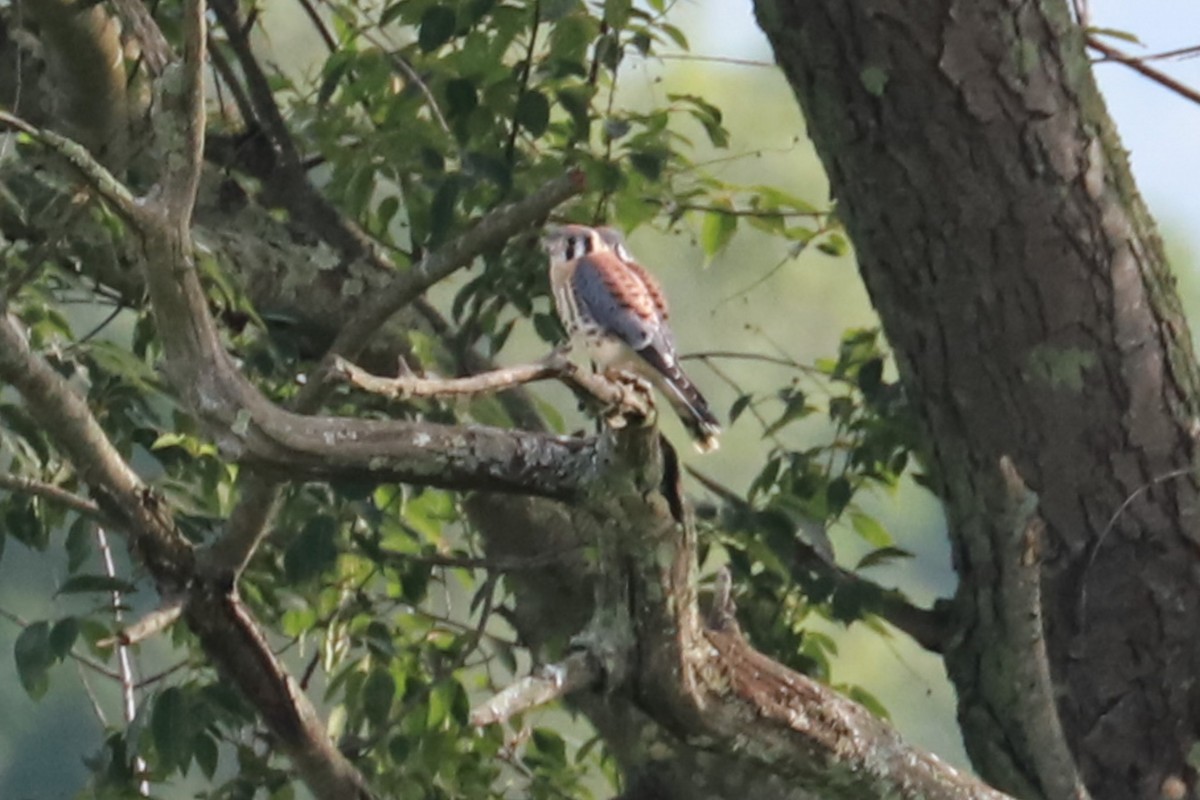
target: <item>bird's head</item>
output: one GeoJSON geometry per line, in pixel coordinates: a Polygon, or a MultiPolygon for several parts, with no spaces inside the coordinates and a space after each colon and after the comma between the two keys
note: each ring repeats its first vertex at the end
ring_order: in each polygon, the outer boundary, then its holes
{"type": "Polygon", "coordinates": [[[632,255],[627,246],[623,234],[618,230],[611,227],[605,226],[594,229],[607,249],[611,250],[619,259],[625,262],[630,262],[635,260],[632,255]]]}
{"type": "Polygon", "coordinates": [[[596,230],[586,226],[574,224],[568,224],[549,229],[543,239],[543,246],[552,262],[570,261],[588,254],[608,249],[606,244],[596,230]]]}

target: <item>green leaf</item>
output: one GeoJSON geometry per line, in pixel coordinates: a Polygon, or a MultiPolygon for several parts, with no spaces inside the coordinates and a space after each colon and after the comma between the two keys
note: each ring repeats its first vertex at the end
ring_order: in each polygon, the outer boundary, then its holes
{"type": "Polygon", "coordinates": [[[749,405],[753,399],[753,394],[743,394],[738,397],[733,404],[729,413],[729,425],[732,426],[749,405]]]}
{"type": "Polygon", "coordinates": [[[517,104],[514,116],[517,122],[534,137],[539,137],[544,134],[548,126],[550,110],[549,103],[546,97],[536,90],[528,90],[523,92],[517,104]]]}
{"type": "Polygon", "coordinates": [[[467,115],[478,107],[478,93],[474,82],[463,77],[448,81],[445,88],[448,115],[452,118],[462,117],[467,115]]]}
{"type": "Polygon", "coordinates": [[[841,257],[847,254],[849,250],[849,245],[844,236],[836,233],[831,233],[827,238],[817,244],[817,249],[824,254],[836,257],[841,257]]]}
{"type": "Polygon", "coordinates": [[[853,488],[848,479],[844,477],[838,477],[829,483],[826,489],[826,501],[830,518],[837,517],[846,508],[853,494],[853,488]]]}
{"type": "Polygon", "coordinates": [[[690,47],[687,37],[681,29],[674,25],[665,22],[660,24],[659,29],[664,33],[683,51],[688,51],[690,47]]]}
{"type": "Polygon", "coordinates": [[[14,647],[14,654],[18,676],[23,687],[34,700],[41,699],[48,687],[48,670],[54,662],[54,656],[51,644],[49,623],[41,621],[26,626],[17,637],[14,647]]]}
{"type": "Polygon", "coordinates": [[[320,514],[309,519],[301,533],[288,547],[284,555],[284,570],[289,583],[300,583],[315,578],[333,566],[338,556],[338,549],[336,543],[337,523],[330,515],[320,514]]]}
{"type": "Polygon", "coordinates": [[[206,777],[211,780],[215,773],[219,760],[219,751],[215,740],[206,733],[199,733],[194,738],[192,747],[194,756],[197,764],[206,777]]]}
{"type": "Polygon", "coordinates": [[[535,331],[542,340],[549,343],[564,341],[566,337],[559,320],[556,315],[545,313],[536,313],[533,317],[533,323],[535,331]]]}
{"type": "Polygon", "coordinates": [[[179,687],[169,687],[159,694],[155,702],[150,725],[152,738],[160,760],[160,767],[166,772],[178,767],[183,773],[192,756],[193,734],[188,699],[179,687]]]}
{"type": "Polygon", "coordinates": [[[887,709],[880,700],[867,690],[860,686],[855,685],[846,688],[845,692],[848,697],[854,701],[865,707],[876,716],[883,720],[890,720],[890,714],[887,709]]]}
{"type": "Polygon", "coordinates": [[[780,417],[763,432],[763,438],[773,435],[792,422],[805,417],[812,413],[813,409],[807,402],[806,395],[800,391],[796,391],[787,398],[784,410],[780,417]]]}
{"type": "Polygon", "coordinates": [[[57,591],[56,595],[76,594],[94,592],[111,592],[134,593],[138,590],[135,585],[127,581],[111,576],[99,574],[77,574],[67,579],[57,591]]]}
{"type": "Polygon", "coordinates": [[[435,5],[426,10],[421,19],[418,36],[418,44],[423,51],[428,52],[437,48],[449,40],[454,33],[457,22],[457,18],[454,9],[446,5],[435,5]]]}
{"type": "Polygon", "coordinates": [[[871,358],[858,369],[857,380],[858,387],[865,397],[872,398],[876,395],[882,384],[883,362],[882,358],[871,358]]]}
{"type": "Polygon", "coordinates": [[[65,617],[52,627],[49,634],[49,647],[56,661],[62,661],[68,656],[80,632],[79,622],[73,617],[65,617]]]}
{"type": "Polygon", "coordinates": [[[1101,27],[1090,27],[1086,30],[1089,34],[1114,38],[1141,46],[1143,46],[1142,42],[1136,35],[1131,32],[1116,29],[1101,27]]]}
{"type": "Polygon", "coordinates": [[[886,546],[871,551],[862,557],[854,569],[859,570],[885,565],[894,561],[906,559],[915,557],[911,552],[895,546],[886,546]]]}
{"type": "Polygon", "coordinates": [[[4,523],[2,527],[18,541],[35,550],[44,551],[49,542],[49,528],[42,520],[39,515],[36,502],[29,498],[14,499],[4,517],[4,523]]]}
{"type": "Polygon", "coordinates": [[[883,527],[879,520],[861,511],[851,511],[850,522],[856,534],[863,537],[863,540],[876,547],[889,547],[892,543],[892,535],[888,534],[888,529],[883,527]]]}
{"type": "Polygon", "coordinates": [[[362,689],[362,695],[363,713],[367,720],[375,725],[381,725],[387,721],[396,691],[395,679],[387,669],[380,667],[372,670],[365,680],[362,689]]]}
{"type": "Polygon", "coordinates": [[[68,557],[68,572],[75,573],[86,561],[91,555],[93,538],[92,531],[93,521],[84,517],[80,517],[69,527],[65,546],[68,557]]]}
{"type": "MultiPolygon", "coordinates": [[[[705,215],[700,234],[700,243],[706,257],[710,260],[721,250],[726,246],[736,231],[738,223],[737,217],[730,213],[725,213],[719,210],[708,211],[705,215]]],[[[728,201],[721,200],[715,204],[720,208],[732,210],[731,206],[728,201]]]]}
{"type": "Polygon", "coordinates": [[[619,29],[623,28],[628,21],[633,4],[631,0],[605,0],[604,7],[604,20],[610,28],[619,29]]]}

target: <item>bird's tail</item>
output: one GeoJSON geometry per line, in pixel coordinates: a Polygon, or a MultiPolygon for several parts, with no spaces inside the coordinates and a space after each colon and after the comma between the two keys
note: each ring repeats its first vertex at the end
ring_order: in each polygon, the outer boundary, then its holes
{"type": "MultiPolygon", "coordinates": [[[[666,396],[693,440],[698,451],[704,453],[713,451],[719,448],[720,423],[711,410],[707,401],[672,357],[669,362],[656,351],[650,352],[642,351],[641,355],[656,369],[659,388],[666,396]]],[[[646,350],[653,351],[654,347],[646,350]]]]}

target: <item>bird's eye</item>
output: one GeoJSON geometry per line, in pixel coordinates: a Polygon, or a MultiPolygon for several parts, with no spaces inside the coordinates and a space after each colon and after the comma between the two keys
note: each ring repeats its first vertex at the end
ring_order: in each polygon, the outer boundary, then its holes
{"type": "Polygon", "coordinates": [[[567,239],[567,249],[566,256],[568,260],[583,256],[591,251],[589,238],[585,236],[572,236],[567,239]]]}

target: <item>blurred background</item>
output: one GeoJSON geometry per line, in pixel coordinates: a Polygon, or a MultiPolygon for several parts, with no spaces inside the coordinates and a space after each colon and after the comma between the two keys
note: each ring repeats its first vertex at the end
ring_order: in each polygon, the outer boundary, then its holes
{"type": "MultiPolygon", "coordinates": [[[[790,260],[784,246],[746,231],[708,266],[686,222],[670,235],[643,227],[630,236],[631,249],[660,276],[672,301],[676,331],[682,352],[723,349],[787,356],[805,363],[834,354],[844,329],[876,324],[851,258],[835,258],[810,250],[790,260]]],[[[712,152],[708,170],[728,182],[775,185],[823,209],[828,203],[827,185],[805,135],[800,113],[755,22],[749,0],[719,2],[676,2],[671,15],[692,42],[689,57],[625,61],[619,99],[634,108],[665,103],[668,92],[696,93],[722,109],[733,139],[729,150],[712,152]]],[[[1200,232],[1190,221],[1200,218],[1200,107],[1118,64],[1102,63],[1095,69],[1131,160],[1140,187],[1171,253],[1186,308],[1200,314],[1200,285],[1193,268],[1200,232]]],[[[0,618],[0,799],[55,798],[73,796],[86,780],[83,759],[98,746],[101,729],[78,677],[64,664],[50,676],[56,687],[39,704],[28,697],[17,680],[11,654],[18,627],[0,618]]],[[[954,718],[954,701],[940,662],[897,634],[885,638],[864,626],[827,626],[821,629],[839,642],[834,681],[860,684],[882,700],[905,737],[956,764],[967,766],[954,718]]],[[[940,509],[930,495],[912,484],[870,499],[866,506],[916,558],[870,572],[884,586],[898,586],[922,606],[953,592],[954,582],[940,509]]],[[[1146,55],[1200,44],[1200,7],[1171,0],[1097,0],[1090,5],[1092,26],[1132,33],[1141,44],[1110,38],[1109,42],[1133,55],[1146,55]]],[[[11,540],[0,562],[0,612],[28,619],[56,618],[69,610],[53,591],[61,581],[50,560],[35,557],[11,540]]],[[[734,491],[743,492],[762,465],[763,444],[749,419],[742,419],[728,432],[719,455],[691,462],[734,491]]],[[[316,68],[295,60],[318,51],[302,46],[308,33],[298,7],[290,0],[264,0],[270,39],[263,43],[286,68],[304,75],[316,68]]],[[[778,386],[789,378],[760,363],[730,362],[721,366],[731,380],[746,386],[778,386]]],[[[702,365],[688,368],[724,418],[738,393],[702,365]]],[[[1200,58],[1154,61],[1155,66],[1190,86],[1200,87],[1200,58]]],[[[855,535],[841,536],[831,531],[840,562],[853,564],[865,546],[855,535]]],[[[697,144],[696,162],[705,162],[707,143],[699,128],[687,132],[697,144]]],[[[144,665],[163,661],[152,642],[142,648],[144,665]]],[[[144,592],[130,600],[142,611],[155,601],[144,592]]],[[[105,704],[115,708],[110,687],[95,686],[105,704]]],[[[668,434],[680,435],[674,420],[664,421],[668,434]]]]}

